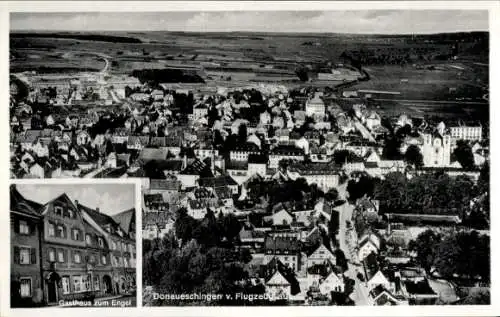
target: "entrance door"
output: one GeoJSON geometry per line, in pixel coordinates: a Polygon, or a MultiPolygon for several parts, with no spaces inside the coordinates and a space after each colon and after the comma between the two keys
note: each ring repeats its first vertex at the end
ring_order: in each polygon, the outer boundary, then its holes
{"type": "Polygon", "coordinates": [[[105,293],[110,294],[112,293],[112,286],[111,277],[107,275],[103,276],[103,281],[104,289],[105,293]]]}
{"type": "Polygon", "coordinates": [[[55,281],[53,281],[49,280],[47,284],[48,290],[48,302],[51,303],[57,302],[57,286],[55,281]]]}

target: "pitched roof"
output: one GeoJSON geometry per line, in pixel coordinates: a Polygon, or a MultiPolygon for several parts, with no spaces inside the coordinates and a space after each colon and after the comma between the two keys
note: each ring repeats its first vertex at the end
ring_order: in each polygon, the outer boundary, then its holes
{"type": "Polygon", "coordinates": [[[265,243],[264,247],[266,251],[273,251],[279,253],[284,253],[285,251],[289,252],[293,252],[295,253],[300,251],[300,241],[296,239],[288,237],[276,237],[266,236],[265,243]]]}
{"type": "Polygon", "coordinates": [[[139,159],[140,159],[147,162],[147,161],[160,160],[165,160],[167,156],[168,152],[168,149],[164,148],[143,148],[140,153],[139,155],[139,159]]]}
{"type": "Polygon", "coordinates": [[[181,182],[177,180],[161,179],[150,179],[150,189],[155,190],[164,190],[179,191],[181,186],[181,182]]]}
{"type": "Polygon", "coordinates": [[[127,210],[114,215],[112,217],[115,222],[119,224],[122,229],[125,233],[129,234],[136,230],[133,226],[135,222],[135,208],[134,208],[127,210]]]}
{"type": "Polygon", "coordinates": [[[40,209],[42,205],[33,201],[26,199],[17,189],[16,185],[14,184],[10,186],[10,210],[22,212],[34,216],[40,216],[40,209]]]}

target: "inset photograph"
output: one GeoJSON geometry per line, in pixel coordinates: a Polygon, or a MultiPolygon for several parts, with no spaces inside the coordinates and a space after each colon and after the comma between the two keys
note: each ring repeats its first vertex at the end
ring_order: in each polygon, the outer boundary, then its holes
{"type": "Polygon", "coordinates": [[[86,184],[36,183],[11,183],[10,188],[11,267],[10,281],[11,308],[28,307],[136,307],[136,232],[135,185],[130,183],[118,184],[86,184]]]}

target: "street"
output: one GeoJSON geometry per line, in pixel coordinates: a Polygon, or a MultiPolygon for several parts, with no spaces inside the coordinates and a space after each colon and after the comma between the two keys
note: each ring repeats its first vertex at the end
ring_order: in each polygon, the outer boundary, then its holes
{"type": "Polygon", "coordinates": [[[355,285],[354,290],[350,297],[355,302],[356,306],[370,305],[369,298],[369,291],[365,284],[357,278],[358,272],[361,272],[361,267],[358,263],[356,252],[357,237],[352,223],[350,228],[347,228],[347,221],[352,222],[352,217],[355,205],[350,204],[347,200],[347,182],[336,188],[339,194],[339,198],[344,200],[347,202],[336,208],[339,212],[339,232],[337,238],[339,242],[339,247],[345,254],[348,264],[348,269],[344,272],[345,276],[355,281],[355,285]]]}

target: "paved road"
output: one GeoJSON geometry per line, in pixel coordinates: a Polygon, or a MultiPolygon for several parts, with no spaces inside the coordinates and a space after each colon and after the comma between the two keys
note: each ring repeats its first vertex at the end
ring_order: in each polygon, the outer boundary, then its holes
{"type": "MultiPolygon", "coordinates": [[[[357,306],[363,306],[370,305],[368,289],[365,284],[357,278],[358,272],[361,272],[361,266],[357,262],[355,251],[355,246],[357,239],[353,229],[348,229],[346,224],[347,220],[352,222],[352,216],[355,206],[346,201],[346,203],[336,208],[339,212],[340,216],[339,223],[339,232],[337,236],[339,243],[339,247],[344,253],[348,262],[348,269],[344,274],[349,278],[355,281],[354,291],[351,296],[357,306]]],[[[337,187],[337,191],[339,192],[339,198],[343,199],[347,201],[347,182],[337,187]]]]}
{"type": "Polygon", "coordinates": [[[357,130],[360,131],[360,132],[364,138],[369,140],[371,142],[376,142],[375,138],[373,136],[369,130],[360,122],[358,118],[354,118],[354,124],[357,130]]]}

